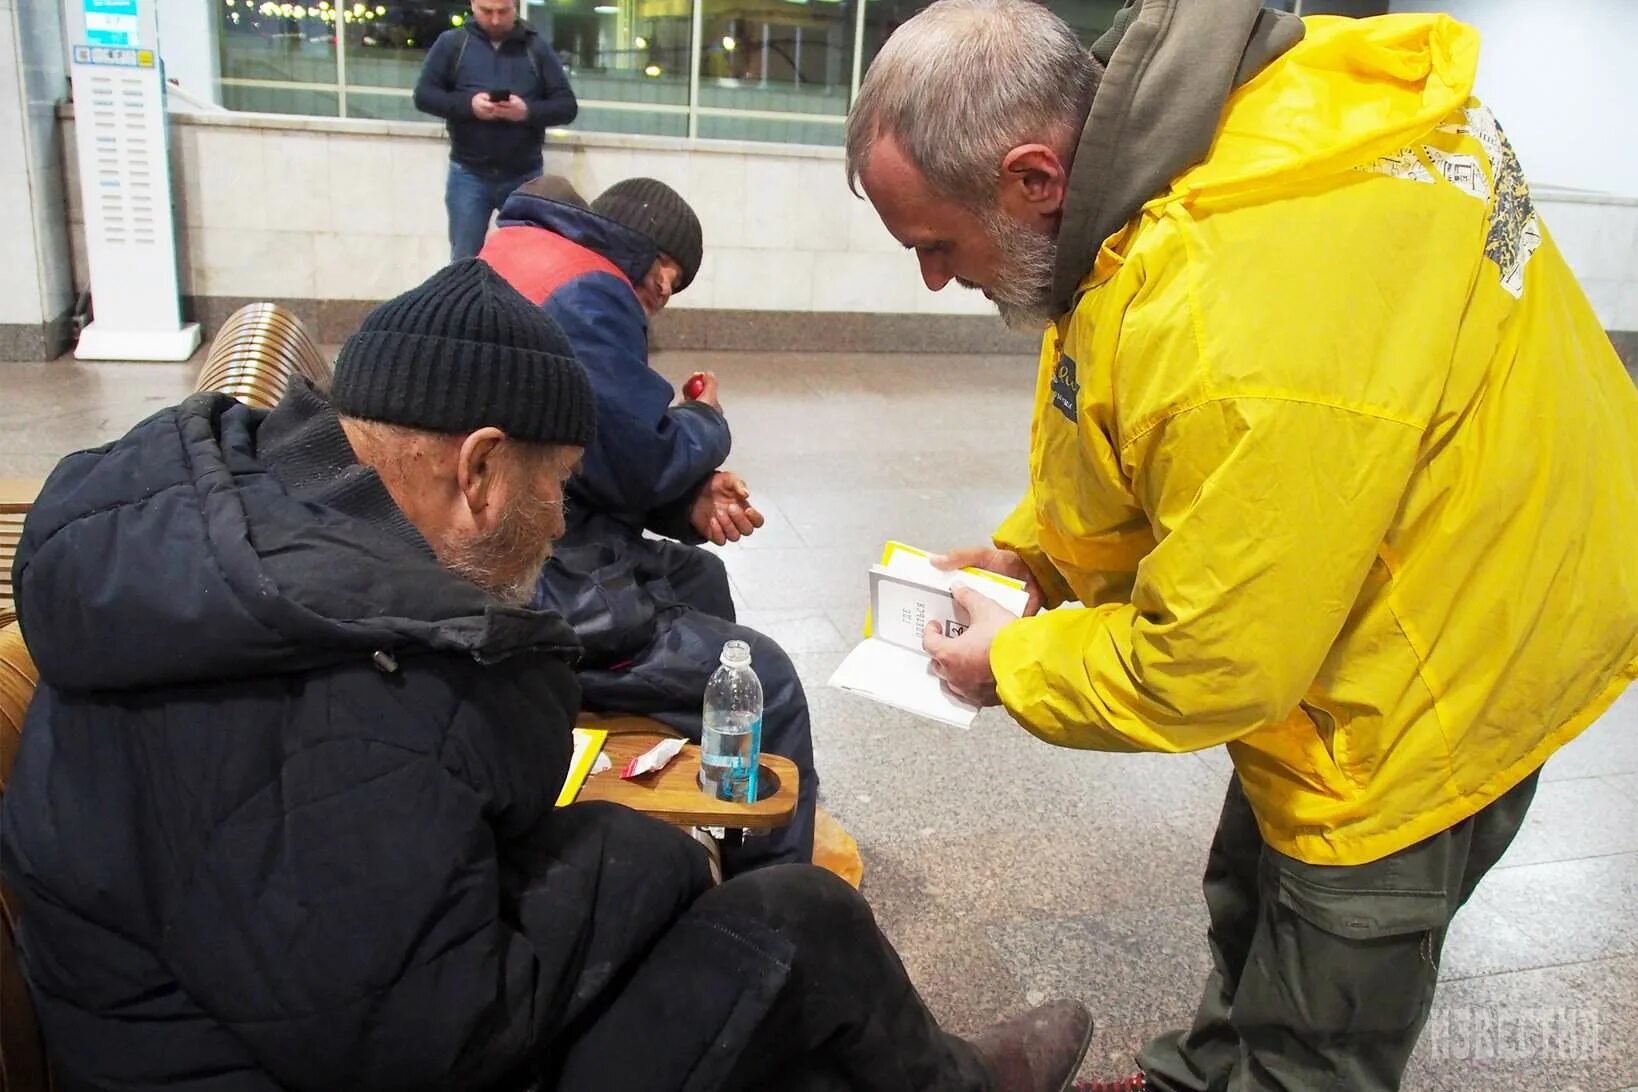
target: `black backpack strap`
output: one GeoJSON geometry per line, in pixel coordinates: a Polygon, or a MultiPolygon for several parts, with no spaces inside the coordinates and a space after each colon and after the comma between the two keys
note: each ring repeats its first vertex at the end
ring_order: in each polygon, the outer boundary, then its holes
{"type": "Polygon", "coordinates": [[[548,89],[544,87],[543,67],[534,47],[537,43],[541,44],[541,48],[547,48],[536,33],[526,41],[526,56],[530,64],[536,86],[540,88],[543,93],[548,89]]]}
{"type": "Polygon", "coordinates": [[[459,71],[466,50],[471,40],[471,34],[462,30],[462,39],[457,49],[454,61],[449,72],[449,84],[452,91],[458,86],[459,71]]]}

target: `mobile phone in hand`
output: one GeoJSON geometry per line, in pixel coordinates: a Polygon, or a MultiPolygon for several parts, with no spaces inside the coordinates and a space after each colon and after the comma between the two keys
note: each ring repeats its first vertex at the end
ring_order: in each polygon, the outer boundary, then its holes
{"type": "Polygon", "coordinates": [[[505,90],[488,90],[487,95],[488,99],[493,103],[503,103],[509,100],[511,93],[505,90]]]}

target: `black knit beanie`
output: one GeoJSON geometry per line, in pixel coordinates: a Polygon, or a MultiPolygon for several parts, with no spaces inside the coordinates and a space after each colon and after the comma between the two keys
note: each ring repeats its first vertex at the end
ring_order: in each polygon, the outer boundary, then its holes
{"type": "Polygon", "coordinates": [[[593,212],[642,234],[654,241],[660,251],[674,259],[681,267],[682,275],[674,291],[684,290],[696,276],[703,258],[702,230],[697,215],[683,198],[663,182],[649,178],[633,178],[616,183],[594,200],[591,207],[593,212]]]}
{"type": "Polygon", "coordinates": [[[585,447],[594,437],[596,419],[593,389],[565,334],[552,319],[517,292],[484,261],[467,258],[446,267],[419,286],[374,308],[343,346],[336,361],[331,397],[335,409],[343,415],[453,434],[493,425],[515,439],[585,447]]]}

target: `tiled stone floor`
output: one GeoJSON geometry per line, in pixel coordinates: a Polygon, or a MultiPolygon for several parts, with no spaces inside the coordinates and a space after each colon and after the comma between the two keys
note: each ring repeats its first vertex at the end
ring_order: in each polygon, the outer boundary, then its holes
{"type": "MultiPolygon", "coordinates": [[[[1199,876],[1229,768],[1221,751],[1180,757],[1099,755],[1051,749],[991,711],[968,733],[929,724],[822,687],[861,626],[868,564],[889,536],[936,548],[982,541],[1022,488],[1033,365],[1028,359],[766,354],[676,354],[657,363],[675,382],[699,367],[717,371],[736,440],[730,466],[746,476],[770,523],[754,538],[725,551],[745,621],[772,634],[792,652],[809,686],[824,801],[859,840],[866,864],[865,891],[931,1005],[960,1032],[1029,1003],[1064,992],[1085,998],[1100,1021],[1087,1073],[1120,1073],[1144,1037],[1190,1018],[1207,962],[1199,876]]],[[[1601,1092],[1638,1088],[1638,694],[1631,694],[1550,764],[1521,838],[1457,920],[1447,948],[1437,1009],[1405,1084],[1411,1090],[1539,1088],[1601,1092]]],[[[43,476],[64,452],[104,441],[189,389],[191,367],[60,363],[0,365],[0,476],[43,476]]]]}

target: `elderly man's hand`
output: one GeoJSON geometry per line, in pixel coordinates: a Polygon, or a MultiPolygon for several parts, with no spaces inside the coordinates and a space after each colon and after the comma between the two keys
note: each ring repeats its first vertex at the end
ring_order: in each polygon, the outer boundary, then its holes
{"type": "Polygon", "coordinates": [[[997,686],[990,663],[990,651],[995,637],[1004,626],[1016,620],[1012,614],[999,604],[966,585],[956,585],[953,593],[957,605],[968,617],[967,629],[955,638],[945,636],[941,622],[928,622],[923,635],[923,648],[932,657],[933,671],[954,695],[972,704],[987,706],[999,704],[997,686]]]}
{"type": "Polygon", "coordinates": [[[697,388],[692,394],[685,386],[684,396],[685,400],[702,402],[722,414],[719,392],[719,383],[713,372],[702,372],[690,377],[690,382],[697,388]]]}
{"type": "Polygon", "coordinates": [[[727,471],[717,471],[698,493],[690,513],[690,522],[697,533],[719,546],[748,536],[764,524],[765,519],[749,502],[749,492],[746,484],[739,476],[727,471]]]}

